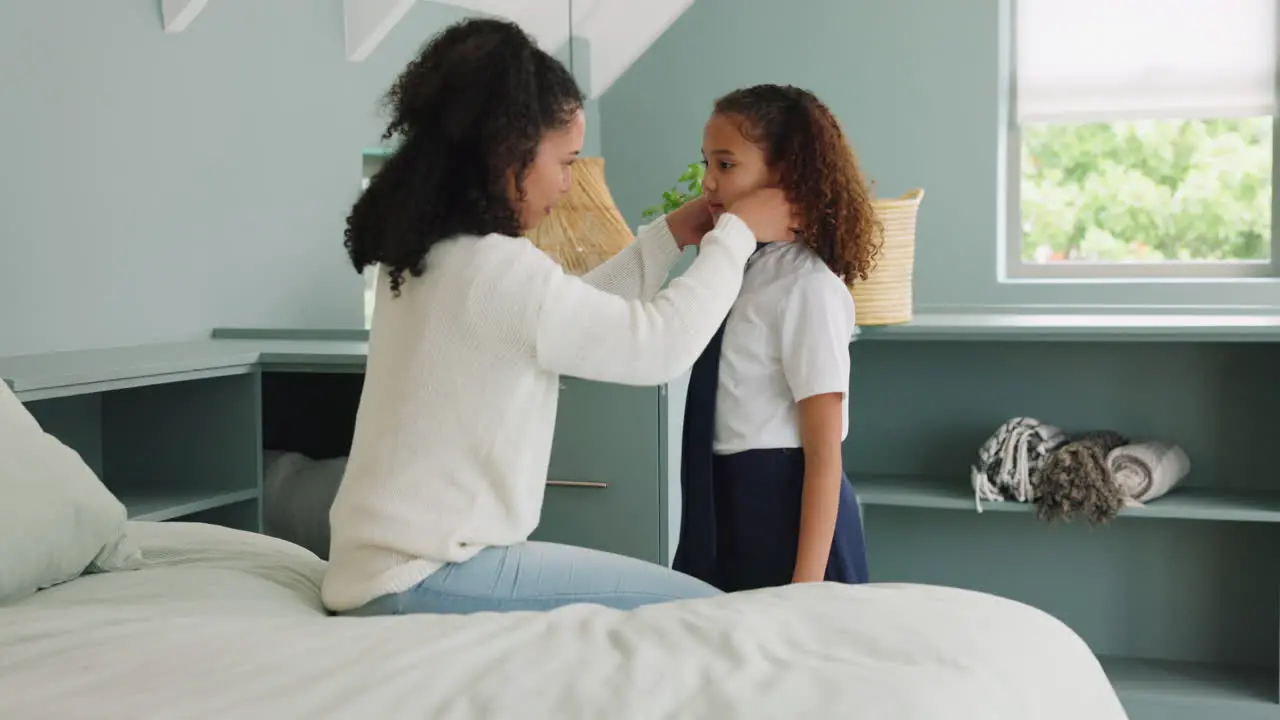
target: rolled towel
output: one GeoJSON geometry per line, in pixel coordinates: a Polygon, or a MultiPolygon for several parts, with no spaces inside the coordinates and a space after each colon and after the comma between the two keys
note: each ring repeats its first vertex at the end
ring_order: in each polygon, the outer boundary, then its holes
{"type": "Polygon", "coordinates": [[[1067,437],[1059,428],[1029,417],[1016,417],[1004,422],[984,443],[978,451],[978,463],[971,468],[971,478],[977,511],[982,512],[981,501],[1013,500],[1019,502],[1031,502],[1034,498],[1032,481],[1050,453],[1066,441],[1067,437]]]}
{"type": "Polygon", "coordinates": [[[263,514],[264,534],[283,539],[308,549],[322,559],[327,559],[330,539],[329,511],[341,482],[347,461],[345,457],[316,460],[295,452],[267,451],[264,455],[264,483],[263,514]]]}
{"type": "Polygon", "coordinates": [[[1189,457],[1179,446],[1156,440],[1118,446],[1107,455],[1107,463],[1114,479],[1126,498],[1126,506],[1140,506],[1164,495],[1174,488],[1189,473],[1190,467],[1189,457]]]}
{"type": "Polygon", "coordinates": [[[1078,513],[1084,515],[1092,525],[1103,524],[1113,519],[1124,505],[1124,495],[1113,479],[1107,460],[1111,451],[1130,442],[1128,438],[1116,432],[1103,430],[1084,433],[1074,437],[1051,453],[1033,482],[1035,490],[1038,517],[1051,523],[1060,520],[1069,521],[1078,513]]]}

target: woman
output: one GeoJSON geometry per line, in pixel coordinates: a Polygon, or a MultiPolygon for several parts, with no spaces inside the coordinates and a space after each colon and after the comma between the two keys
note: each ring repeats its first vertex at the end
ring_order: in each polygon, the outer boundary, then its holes
{"type": "Polygon", "coordinates": [[[797,209],[801,228],[796,241],[766,244],[750,259],[740,294],[719,334],[695,364],[690,381],[682,451],[683,523],[674,567],[731,591],[824,580],[851,583],[869,581],[858,500],[843,470],[842,443],[848,432],[849,345],[856,328],[849,283],[867,276],[882,241],[870,194],[848,142],[833,114],[810,92],[791,87],[761,85],[732,92],[718,100],[704,130],[703,153],[707,170],[702,184],[714,216],[721,216],[741,197],[763,187],[780,186],[797,209]]]}
{"type": "Polygon", "coordinates": [[[431,41],[396,81],[388,96],[392,117],[386,137],[400,136],[399,148],[372,180],[349,216],[345,244],[356,270],[377,264],[380,270],[365,381],[349,461],[331,511],[330,563],[322,588],[323,603],[334,613],[364,615],[547,609],[572,602],[593,602],[624,609],[664,600],[707,596],[717,591],[695,579],[643,561],[567,546],[526,542],[541,514],[561,374],[628,384],[662,384],[688,369],[722,321],[739,289],[745,263],[759,237],[787,236],[791,213],[781,192],[761,192],[737,202],[714,225],[705,202],[691,204],[644,228],[633,245],[585,278],[572,277],[520,235],[541,220],[568,189],[585,130],[581,92],[567,70],[512,23],[474,18],[450,27],[431,41]],[[699,243],[702,250],[686,274],[660,289],[682,246],[699,243]]]}

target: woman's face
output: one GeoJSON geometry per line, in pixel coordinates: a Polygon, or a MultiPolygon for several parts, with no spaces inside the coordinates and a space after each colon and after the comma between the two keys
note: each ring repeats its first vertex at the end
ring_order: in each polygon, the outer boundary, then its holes
{"type": "Polygon", "coordinates": [[[524,180],[524,198],[519,198],[515,185],[514,172],[510,177],[509,191],[516,207],[521,226],[526,231],[532,229],[551,212],[552,207],[569,191],[572,183],[572,165],[581,152],[585,134],[585,114],[579,109],[566,127],[549,132],[542,139],[524,180]]]}
{"type": "Polygon", "coordinates": [[[746,193],[769,185],[771,178],[766,156],[763,150],[745,138],[739,128],[743,121],[740,117],[715,114],[705,124],[702,148],[703,161],[706,168],[703,184],[703,191],[708,200],[712,214],[716,219],[746,193]]]}

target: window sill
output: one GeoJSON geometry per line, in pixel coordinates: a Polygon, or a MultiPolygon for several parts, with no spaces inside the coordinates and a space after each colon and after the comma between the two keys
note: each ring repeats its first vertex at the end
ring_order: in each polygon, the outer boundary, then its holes
{"type": "Polygon", "coordinates": [[[963,313],[959,312],[917,313],[911,322],[898,325],[861,327],[857,341],[897,340],[1014,341],[1088,341],[1243,342],[1280,341],[1280,313],[1168,313],[1042,312],[1014,312],[963,313]]]}
{"type": "Polygon", "coordinates": [[[1225,275],[1217,276],[1195,275],[1183,276],[1157,275],[1145,276],[1108,276],[1010,276],[999,279],[1001,285],[1020,285],[1024,286],[1045,285],[1065,286],[1132,285],[1230,285],[1276,286],[1280,284],[1280,277],[1272,276],[1233,276],[1225,275]]]}

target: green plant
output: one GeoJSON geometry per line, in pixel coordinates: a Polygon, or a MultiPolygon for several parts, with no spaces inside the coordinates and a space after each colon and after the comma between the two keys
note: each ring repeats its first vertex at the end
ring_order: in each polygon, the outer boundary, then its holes
{"type": "Polygon", "coordinates": [[[646,208],[641,216],[645,219],[671,212],[702,193],[702,182],[704,174],[704,169],[701,163],[691,163],[679,177],[675,186],[668,190],[663,192],[663,203],[646,208]],[[684,190],[680,185],[684,183],[684,190]]]}

